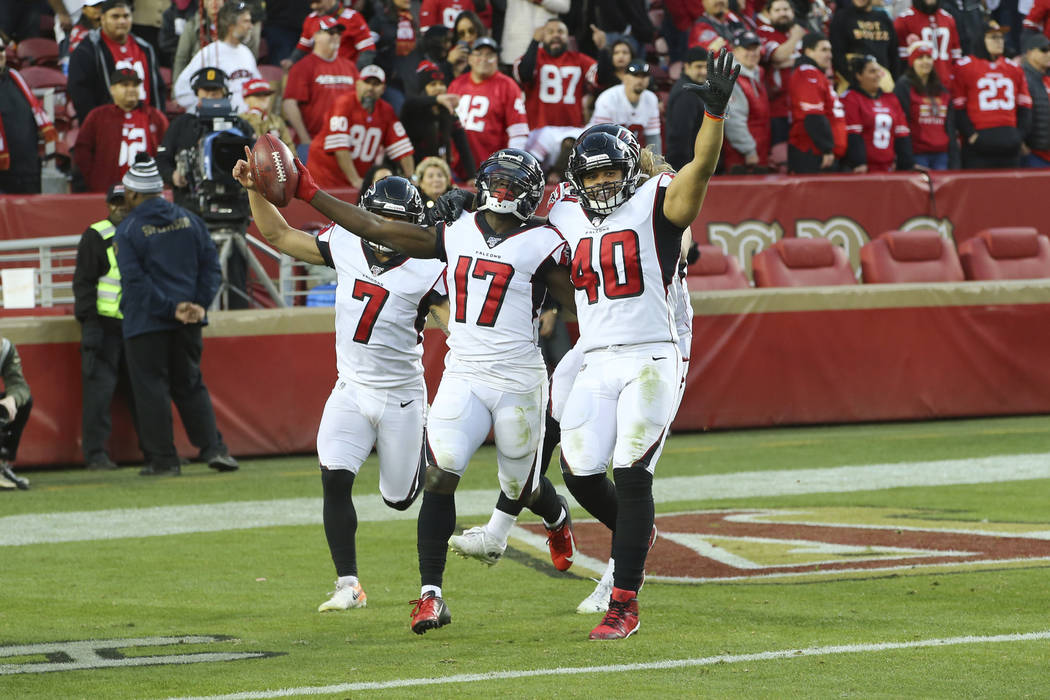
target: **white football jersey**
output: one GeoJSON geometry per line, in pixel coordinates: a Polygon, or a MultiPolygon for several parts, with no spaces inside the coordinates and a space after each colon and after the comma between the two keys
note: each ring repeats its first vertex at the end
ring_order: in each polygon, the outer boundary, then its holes
{"type": "Polygon", "coordinates": [[[336,309],[336,353],[339,378],[375,388],[390,388],[416,384],[422,380],[422,329],[430,304],[445,294],[444,264],[436,260],[416,259],[398,255],[381,264],[372,250],[357,236],[335,224],[330,224],[317,236],[317,246],[327,265],[337,270],[336,309]]]}
{"type": "Polygon", "coordinates": [[[604,219],[597,216],[590,218],[574,195],[567,195],[554,204],[548,214],[548,220],[564,237],[570,246],[572,257],[570,276],[575,289],[576,309],[580,333],[579,345],[585,351],[612,345],[629,345],[659,341],[677,342],[676,323],[668,289],[676,275],[680,252],[682,229],[668,222],[662,213],[663,194],[673,175],[665,173],[647,180],[629,200],[604,219]]]}
{"type": "Polygon", "coordinates": [[[546,288],[541,276],[547,265],[568,264],[566,242],[555,229],[542,224],[526,226],[501,235],[493,231],[484,218],[484,212],[465,213],[456,222],[438,227],[438,252],[441,259],[447,261],[446,280],[450,305],[448,346],[457,359],[467,361],[506,362],[544,366],[538,343],[538,313],[546,288]]]}
{"type": "Polygon", "coordinates": [[[651,140],[660,141],[661,125],[659,98],[650,90],[643,91],[637,105],[631,103],[625,92],[624,86],[620,84],[607,89],[596,98],[592,117],[588,127],[597,124],[609,123],[622,125],[634,133],[643,147],[651,140]]]}

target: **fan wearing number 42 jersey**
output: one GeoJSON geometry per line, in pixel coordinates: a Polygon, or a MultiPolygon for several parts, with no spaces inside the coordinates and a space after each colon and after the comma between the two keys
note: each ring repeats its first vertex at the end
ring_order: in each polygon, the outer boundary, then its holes
{"type": "MultiPolygon", "coordinates": [[[[327,401],[318,430],[317,445],[323,491],[323,525],[338,579],[332,597],[320,605],[319,612],[365,607],[366,596],[359,581],[356,556],[357,517],[351,494],[356,476],[374,445],[379,457],[380,491],[386,505],[400,511],[412,505],[421,490],[425,465],[424,424],[427,401],[422,364],[422,328],[428,309],[440,320],[446,318],[444,265],[437,261],[412,259],[388,248],[364,241],[340,225],[330,224],[316,237],[290,227],[278,211],[254,189],[247,163],[240,160],[234,175],[249,191],[249,200],[257,225],[267,240],[281,251],[307,263],[328,265],[337,271],[336,314],[336,348],[338,379],[327,401]]],[[[363,207],[383,218],[416,224],[423,220],[423,205],[417,189],[405,178],[389,177],[376,183],[362,197],[363,207]]]]}
{"type": "Polygon", "coordinates": [[[675,282],[683,230],[693,222],[700,210],[721,149],[726,106],[740,69],[725,51],[709,56],[707,82],[691,87],[704,99],[706,116],[694,143],[694,157],[675,175],[661,174],[639,186],[638,154],[622,140],[606,133],[582,134],[570,156],[567,176],[576,194],[554,203],[547,220],[563,234],[573,251],[570,273],[574,287],[583,363],[565,403],[561,425],[562,466],[565,482],[578,502],[613,532],[613,586],[605,618],[589,633],[592,640],[624,639],[639,629],[638,597],[654,522],[653,473],[677,404],[681,361],[670,289],[675,282]],[[613,481],[605,475],[610,462],[613,468],[613,481]]]}
{"type": "Polygon", "coordinates": [[[357,235],[416,258],[436,258],[447,262],[446,279],[450,301],[449,336],[445,370],[427,421],[428,464],[417,530],[421,593],[411,613],[411,630],[419,634],[451,623],[451,615],[443,597],[442,585],[449,540],[456,526],[455,491],[469,461],[489,433],[494,432],[500,486],[506,497],[524,501],[553,530],[568,530],[568,512],[548,481],[540,479],[539,456],[547,397],[547,371],[538,346],[537,314],[546,289],[571,310],[574,299],[567,271],[567,246],[557,230],[531,219],[545,188],[542,171],[534,156],[516,149],[504,149],[490,156],[480,167],[475,181],[479,195],[478,213],[461,215],[454,223],[428,227],[387,220],[319,191],[308,170],[302,166],[296,196],[357,235]]]}

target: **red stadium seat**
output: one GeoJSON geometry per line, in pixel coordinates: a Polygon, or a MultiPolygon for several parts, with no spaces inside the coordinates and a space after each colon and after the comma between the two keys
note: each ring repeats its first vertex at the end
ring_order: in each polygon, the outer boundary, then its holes
{"type": "Polygon", "coordinates": [[[700,291],[749,288],[750,284],[738,261],[735,257],[726,255],[719,246],[713,245],[699,244],[700,258],[686,269],[686,282],[690,291],[700,291]]]}
{"type": "Polygon", "coordinates": [[[53,39],[39,38],[29,38],[17,43],[17,55],[22,65],[27,66],[33,65],[38,66],[58,67],[59,49],[58,45],[53,39]]]}
{"type": "Polygon", "coordinates": [[[29,86],[34,92],[41,91],[48,88],[55,88],[63,91],[66,89],[67,81],[66,76],[58,69],[39,66],[28,66],[18,71],[29,86]]]}
{"type": "Polygon", "coordinates": [[[752,265],[756,287],[788,287],[842,285],[856,284],[856,278],[845,251],[824,238],[783,238],[772,246],[753,256],[752,265]]]}
{"type": "Polygon", "coordinates": [[[861,250],[862,277],[865,283],[946,282],[964,281],[964,276],[960,262],[953,245],[934,230],[916,230],[912,231],[889,231],[864,245],[861,250]]]}
{"type": "Polygon", "coordinates": [[[966,278],[972,280],[1031,279],[1050,278],[1050,240],[1032,228],[993,228],[982,231],[959,246],[959,254],[966,278]]]}

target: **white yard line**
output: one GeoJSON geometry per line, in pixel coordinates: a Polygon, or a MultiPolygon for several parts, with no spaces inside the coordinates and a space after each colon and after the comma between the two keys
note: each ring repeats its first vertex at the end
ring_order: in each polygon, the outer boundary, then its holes
{"type": "MultiPolygon", "coordinates": [[[[973,484],[1050,478],[1050,454],[1026,454],[967,459],[809,469],[743,472],[705,476],[656,478],[653,489],[657,503],[872,490],[907,487],[973,484]]],[[[36,513],[0,517],[0,546],[10,546],[168,535],[292,525],[316,525],[321,523],[321,499],[298,498],[255,501],[238,501],[203,505],[169,506],[57,513],[36,513]]],[[[386,508],[378,494],[362,494],[354,498],[359,521],[415,520],[419,502],[406,512],[386,508]]],[[[460,518],[488,515],[495,504],[495,490],[475,490],[456,493],[457,513],[460,518]]]]}
{"type": "Polygon", "coordinates": [[[478,674],[466,674],[432,678],[413,678],[258,691],[249,691],[223,695],[188,697],[177,700],[250,700],[279,697],[324,695],[360,691],[527,678],[532,677],[644,671],[787,659],[946,646],[1037,641],[1050,640],[1050,631],[987,636],[967,636],[899,642],[826,646],[733,655],[728,655],[616,665],[538,669],[522,671],[496,671],[478,674]]]}

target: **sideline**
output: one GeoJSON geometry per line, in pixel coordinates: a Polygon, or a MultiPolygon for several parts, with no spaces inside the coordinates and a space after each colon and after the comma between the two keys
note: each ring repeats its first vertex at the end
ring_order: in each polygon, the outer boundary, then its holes
{"type": "Polygon", "coordinates": [[[466,674],[435,678],[396,679],[388,681],[348,683],[334,685],[245,692],[222,695],[173,698],[167,700],[251,700],[292,696],[324,695],[348,692],[512,679],[571,674],[613,673],[670,669],[747,662],[884,651],[962,645],[1050,640],[1050,631],[1037,632],[988,636],[968,636],[898,642],[827,646],[733,655],[726,655],[643,663],[580,667],[569,667],[523,671],[503,671],[478,674],[466,674]]]}
{"type": "MultiPolygon", "coordinates": [[[[740,472],[705,476],[656,478],[653,487],[655,501],[662,504],[721,499],[849,492],[906,487],[920,487],[988,483],[1050,478],[1050,453],[962,459],[809,469],[740,472]]],[[[72,512],[23,514],[0,517],[0,547],[183,534],[279,526],[316,525],[323,521],[320,497],[230,502],[201,505],[164,506],[72,512]]],[[[416,520],[420,499],[407,511],[397,511],[386,507],[378,493],[354,498],[359,521],[416,520]]],[[[456,494],[457,518],[488,515],[495,505],[495,489],[462,491],[456,494]]]]}

